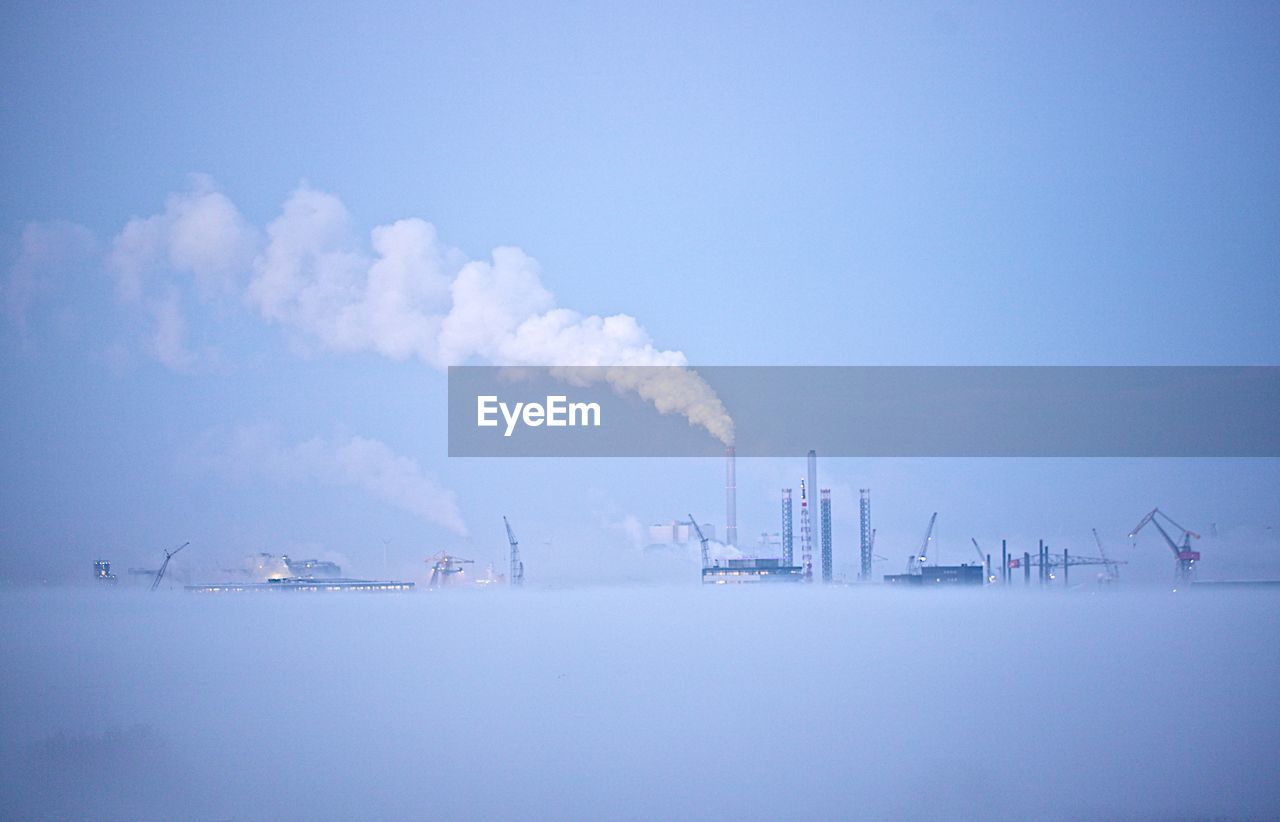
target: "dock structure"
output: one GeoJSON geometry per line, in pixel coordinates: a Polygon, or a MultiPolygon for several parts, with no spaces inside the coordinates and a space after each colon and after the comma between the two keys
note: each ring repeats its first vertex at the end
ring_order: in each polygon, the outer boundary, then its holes
{"type": "Polygon", "coordinates": [[[185,590],[198,593],[228,593],[285,592],[314,593],[335,592],[400,592],[412,590],[416,584],[409,581],[381,580],[286,578],[268,580],[264,582],[224,582],[189,585],[185,586],[185,590]]]}

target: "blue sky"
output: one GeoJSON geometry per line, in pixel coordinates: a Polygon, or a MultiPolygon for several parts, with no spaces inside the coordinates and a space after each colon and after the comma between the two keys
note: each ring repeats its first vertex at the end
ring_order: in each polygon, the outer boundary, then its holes
{"type": "MultiPolygon", "coordinates": [[[[4,176],[0,212],[6,302],[0,356],[4,385],[0,576],[11,579],[75,577],[99,553],[138,565],[188,538],[212,560],[256,551],[338,553],[356,572],[377,573],[385,538],[407,572],[440,547],[498,557],[506,512],[552,580],[639,577],[628,534],[632,526],[698,512],[722,520],[721,466],[691,460],[645,463],[449,461],[445,456],[444,376],[421,350],[396,352],[377,316],[352,337],[329,321],[255,292],[271,230],[286,202],[320,204],[346,212],[342,251],[375,260],[373,229],[419,217],[458,260],[488,261],[496,247],[515,246],[538,264],[546,298],[585,317],[631,315],[658,351],[678,351],[693,364],[1275,364],[1280,254],[1280,12],[1271,4],[651,4],[647,5],[415,4],[137,4],[129,6],[11,3],[0,14],[0,153],[4,176]],[[145,284],[131,294],[120,238],[132,220],[164,215],[169,201],[216,205],[212,231],[175,245],[175,220],[160,217],[163,251],[131,257],[145,284]]],[[[1280,524],[1275,461],[844,461],[823,463],[847,527],[855,506],[839,491],[871,484],[896,566],[935,509],[956,558],[968,558],[967,536],[1084,541],[1093,525],[1117,539],[1155,503],[1197,528],[1237,533],[1241,558],[1280,524]]],[[[775,489],[802,465],[753,461],[739,466],[742,531],[775,530],[775,489]]],[[[1164,549],[1147,541],[1133,554],[1164,575],[1164,549]]]]}

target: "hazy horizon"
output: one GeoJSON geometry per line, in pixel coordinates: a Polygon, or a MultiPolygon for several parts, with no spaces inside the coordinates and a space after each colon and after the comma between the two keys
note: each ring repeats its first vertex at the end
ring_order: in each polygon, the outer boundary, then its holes
{"type": "Polygon", "coordinates": [[[1201,581],[1280,580],[1280,449],[1272,393],[1229,382],[1113,381],[1069,401],[1040,393],[984,432],[989,444],[1028,443],[1038,422],[1089,435],[1127,431],[1142,447],[1097,451],[955,449],[922,453],[1263,454],[1256,457],[857,457],[821,445],[824,434],[856,434],[851,396],[911,436],[918,422],[992,423],[980,410],[1006,394],[969,385],[885,396],[825,386],[809,372],[718,391],[698,368],[784,366],[1266,366],[1280,367],[1280,5],[1264,2],[691,3],[80,3],[15,0],[0,7],[0,658],[0,817],[117,819],[1268,819],[1280,817],[1276,590],[1174,586],[1176,552],[1140,520],[1156,506],[1175,521],[1201,581]],[[736,460],[737,545],[730,547],[723,458],[452,457],[449,368],[553,370],[554,378],[620,396],[673,426],[626,430],[627,446],[696,438],[712,454],[744,435],[753,402],[785,445],[736,460]],[[751,555],[781,527],[781,488],[812,491],[830,490],[834,581],[859,576],[859,489],[871,489],[872,581],[905,571],[936,511],[929,562],[953,565],[1037,550],[1119,560],[1119,582],[1101,584],[1096,565],[1072,568],[1068,585],[899,591],[887,585],[703,586],[698,542],[651,550],[650,526],[693,518],[714,528],[711,557],[751,555]],[[261,554],[334,563],[346,578],[412,580],[413,592],[203,595],[185,585],[285,576],[247,567],[261,554]],[[428,591],[429,561],[442,552],[470,560],[461,591],[428,591]],[[1258,451],[1190,447],[1246,428],[1268,441],[1258,451]],[[507,586],[507,520],[519,539],[525,586],[507,586]],[[109,560],[115,584],[95,579],[94,561],[109,560]]]}

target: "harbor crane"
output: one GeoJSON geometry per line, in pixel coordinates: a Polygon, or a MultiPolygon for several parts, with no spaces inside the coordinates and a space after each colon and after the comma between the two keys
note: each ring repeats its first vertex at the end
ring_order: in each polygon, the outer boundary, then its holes
{"type": "Polygon", "coordinates": [[[979,557],[979,564],[983,567],[987,577],[987,584],[994,584],[997,580],[996,576],[990,572],[988,564],[988,559],[974,537],[970,538],[979,557]]]}
{"type": "Polygon", "coordinates": [[[710,567],[709,557],[708,540],[703,533],[695,518],[690,514],[690,522],[699,537],[701,552],[701,565],[704,570],[710,567]]]}
{"type": "Polygon", "coordinates": [[[1140,530],[1149,523],[1153,523],[1175,556],[1175,591],[1178,585],[1189,583],[1194,571],[1195,563],[1201,559],[1200,552],[1191,550],[1190,539],[1200,539],[1200,535],[1181,526],[1157,507],[1152,509],[1129,533],[1130,539],[1134,539],[1140,530]],[[1179,539],[1176,543],[1156,517],[1162,518],[1180,533],[1179,539]]]}
{"type": "Polygon", "coordinates": [[[918,575],[923,573],[923,565],[927,559],[927,552],[938,514],[934,512],[931,517],[924,539],[918,552],[910,556],[907,566],[907,574],[918,575]]]}
{"type": "Polygon", "coordinates": [[[426,561],[431,564],[432,568],[428,586],[429,589],[441,588],[449,584],[450,578],[462,573],[464,564],[473,564],[474,560],[457,557],[442,551],[426,561]]]}
{"type": "Polygon", "coordinates": [[[872,528],[868,547],[872,555],[873,562],[887,561],[887,558],[874,553],[877,529],[872,528]]]}
{"type": "Polygon", "coordinates": [[[1101,557],[1105,562],[1105,582],[1112,582],[1118,581],[1118,564],[1109,560],[1107,556],[1101,540],[1096,528],[1092,528],[1092,532],[1101,557]]]}
{"type": "Polygon", "coordinates": [[[189,542],[185,542],[171,551],[165,550],[165,558],[156,575],[149,590],[153,591],[157,590],[160,585],[172,557],[190,544],[189,542]]]}
{"type": "Polygon", "coordinates": [[[524,573],[524,567],[519,555],[518,542],[506,517],[503,516],[504,523],[510,548],[510,567],[509,584],[516,587],[522,586],[524,573]]]}

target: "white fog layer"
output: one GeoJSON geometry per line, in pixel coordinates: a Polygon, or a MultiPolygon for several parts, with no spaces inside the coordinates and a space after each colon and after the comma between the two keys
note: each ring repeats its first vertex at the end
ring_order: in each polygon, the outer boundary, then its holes
{"type": "Polygon", "coordinates": [[[8,819],[782,819],[787,818],[1064,819],[1274,818],[1280,814],[1278,602],[1271,591],[1051,593],[1028,591],[909,592],[863,589],[617,589],[309,595],[42,591],[2,593],[0,817],[8,819]]]}

